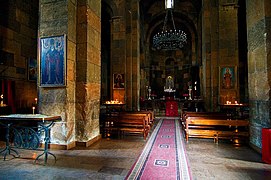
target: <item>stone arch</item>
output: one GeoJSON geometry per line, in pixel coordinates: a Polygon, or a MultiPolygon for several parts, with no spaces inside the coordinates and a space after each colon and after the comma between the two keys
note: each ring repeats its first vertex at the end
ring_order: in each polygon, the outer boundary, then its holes
{"type": "Polygon", "coordinates": [[[118,10],[117,5],[113,2],[115,1],[109,0],[102,0],[102,5],[104,5],[104,7],[101,7],[104,9],[105,7],[106,12],[110,14],[112,16],[110,17],[117,16],[118,16],[118,10]]]}

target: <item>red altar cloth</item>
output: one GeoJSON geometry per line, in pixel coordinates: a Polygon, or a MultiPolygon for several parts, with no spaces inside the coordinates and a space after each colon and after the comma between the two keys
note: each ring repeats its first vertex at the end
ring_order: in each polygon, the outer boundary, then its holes
{"type": "Polygon", "coordinates": [[[166,101],[166,116],[178,116],[178,103],[175,101],[166,101]]]}

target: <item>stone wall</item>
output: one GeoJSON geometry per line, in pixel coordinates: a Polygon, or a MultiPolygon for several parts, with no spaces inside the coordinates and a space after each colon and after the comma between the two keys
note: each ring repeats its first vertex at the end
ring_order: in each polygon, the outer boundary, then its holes
{"type": "Polygon", "coordinates": [[[230,100],[233,104],[236,101],[240,102],[239,93],[239,84],[237,71],[239,66],[239,57],[238,52],[239,54],[238,39],[238,20],[237,16],[238,10],[238,6],[237,1],[228,1],[224,0],[219,4],[218,25],[218,35],[219,39],[218,44],[218,61],[214,60],[213,62],[217,62],[218,69],[219,70],[215,72],[219,75],[215,79],[215,84],[218,84],[219,92],[218,99],[215,100],[221,104],[227,103],[225,102],[230,100]],[[228,67],[235,71],[231,75],[231,83],[230,87],[224,87],[223,85],[224,77],[222,72],[223,68],[228,68],[228,67]]]}
{"type": "Polygon", "coordinates": [[[234,102],[235,100],[239,101],[239,94],[238,77],[237,70],[239,65],[238,52],[239,54],[238,41],[238,25],[237,16],[238,8],[237,1],[220,1],[205,0],[203,3],[203,17],[202,43],[203,41],[202,48],[203,48],[202,52],[202,68],[203,76],[202,74],[203,86],[203,96],[205,99],[206,109],[210,111],[219,111],[219,103],[223,104],[228,100],[234,102]],[[221,70],[226,67],[233,68],[235,72],[232,76],[232,86],[229,88],[223,88],[222,84],[223,78],[221,70]]]}
{"type": "MultiPolygon", "coordinates": [[[[13,93],[14,105],[13,113],[32,113],[32,105],[35,105],[35,99],[37,96],[37,91],[36,80],[32,80],[28,78],[29,73],[28,70],[29,60],[32,59],[37,60],[37,38],[38,16],[38,1],[25,0],[27,1],[5,1],[1,2],[0,13],[0,80],[3,79],[11,81],[14,85],[12,95],[13,93]]],[[[36,74],[37,72],[37,68],[34,68],[32,72],[36,74]]],[[[8,87],[4,87],[5,90],[8,87]]],[[[0,92],[3,90],[0,88],[0,92]]],[[[8,103],[7,101],[4,103],[8,103]]]]}
{"type": "Polygon", "coordinates": [[[140,25],[139,2],[135,0],[131,0],[130,4],[123,1],[118,2],[120,3],[116,3],[119,11],[118,15],[113,16],[111,22],[111,33],[112,37],[111,50],[111,62],[112,78],[111,82],[113,83],[113,74],[124,74],[125,80],[125,85],[124,89],[114,89],[112,83],[112,99],[117,99],[121,101],[126,103],[126,110],[138,110],[139,108],[140,77],[140,68],[139,70],[140,62],[140,45],[139,47],[140,39],[140,25]]]}
{"type": "Polygon", "coordinates": [[[61,115],[62,121],[55,124],[51,132],[52,140],[52,144],[57,144],[66,149],[74,147],[77,143],[81,145],[88,146],[93,141],[100,137],[99,124],[100,94],[100,74],[101,70],[100,53],[100,33],[101,29],[100,20],[100,1],[88,1],[62,0],[54,1],[40,0],[40,13],[39,36],[44,37],[66,34],[67,40],[66,81],[65,87],[39,87],[39,102],[40,112],[44,114],[55,115],[61,115]]]}
{"type": "Polygon", "coordinates": [[[249,0],[247,3],[247,23],[248,49],[248,64],[249,92],[250,114],[250,140],[251,144],[257,148],[261,148],[261,132],[262,128],[271,128],[270,115],[270,81],[271,77],[270,64],[270,44],[271,40],[269,35],[271,32],[271,4],[268,0],[263,1],[249,0]]]}
{"type": "Polygon", "coordinates": [[[69,31],[72,25],[76,24],[76,19],[70,17],[76,17],[76,4],[71,1],[65,1],[61,0],[57,1],[40,0],[40,9],[39,32],[39,37],[47,37],[66,34],[67,55],[66,74],[66,87],[39,87],[39,107],[40,113],[44,114],[53,115],[60,115],[62,118],[62,122],[57,122],[53,128],[51,133],[52,139],[52,144],[61,144],[65,148],[69,146],[74,146],[75,138],[75,100],[74,96],[75,92],[75,74],[74,70],[76,57],[74,48],[76,48],[76,44],[75,31],[69,31]],[[69,13],[72,16],[68,16],[69,13]]]}
{"type": "Polygon", "coordinates": [[[78,19],[77,26],[77,51],[76,74],[76,118],[76,141],[85,143],[89,144],[89,142],[96,138],[100,135],[99,116],[100,109],[101,69],[100,50],[101,52],[101,5],[99,1],[87,1],[78,4],[78,8],[77,15],[78,19]]]}

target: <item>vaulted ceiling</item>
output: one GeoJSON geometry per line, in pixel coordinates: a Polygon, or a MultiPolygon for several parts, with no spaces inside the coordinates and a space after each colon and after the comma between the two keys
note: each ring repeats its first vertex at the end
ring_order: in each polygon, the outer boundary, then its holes
{"type": "MultiPolygon", "coordinates": [[[[149,9],[152,5],[153,4],[157,2],[161,2],[163,6],[164,4],[164,0],[140,0],[141,7],[143,12],[148,12],[149,9]]],[[[180,2],[187,2],[185,1],[191,2],[196,9],[198,13],[201,9],[202,5],[202,1],[200,0],[175,0],[174,3],[177,4],[180,2]]]]}

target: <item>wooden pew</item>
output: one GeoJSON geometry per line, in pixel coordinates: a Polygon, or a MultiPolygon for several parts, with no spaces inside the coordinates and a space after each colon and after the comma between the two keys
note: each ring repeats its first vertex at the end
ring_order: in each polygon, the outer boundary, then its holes
{"type": "Polygon", "coordinates": [[[120,132],[123,136],[124,133],[131,133],[142,134],[144,139],[146,139],[150,129],[149,122],[150,121],[146,120],[146,116],[142,116],[126,115],[121,115],[121,113],[117,122],[117,127],[118,127],[120,132]]]}
{"type": "Polygon", "coordinates": [[[182,117],[180,117],[184,120],[188,117],[213,117],[211,116],[220,117],[227,117],[231,118],[232,117],[228,114],[223,112],[184,112],[182,117]]]}
{"type": "Polygon", "coordinates": [[[149,115],[150,117],[151,124],[152,123],[153,123],[155,118],[154,113],[154,111],[149,110],[147,111],[133,111],[136,113],[145,113],[149,115]]]}
{"type": "Polygon", "coordinates": [[[203,120],[207,117],[213,119],[230,119],[231,117],[227,115],[229,114],[218,112],[185,112],[182,117],[181,119],[181,123],[183,127],[184,131],[185,130],[186,124],[186,119],[203,119],[203,120]]]}
{"type": "Polygon", "coordinates": [[[223,112],[185,112],[182,117],[182,121],[183,129],[185,132],[186,140],[187,142],[189,137],[210,138],[214,138],[214,141],[217,142],[219,138],[228,139],[232,139],[238,137],[248,137],[249,135],[248,131],[249,125],[249,121],[245,119],[238,119],[231,120],[232,117],[228,114],[223,112]]]}
{"type": "Polygon", "coordinates": [[[133,133],[142,134],[145,140],[149,132],[150,128],[149,122],[150,123],[149,117],[147,114],[143,113],[139,114],[135,113],[122,112],[115,116],[110,116],[105,118],[103,122],[103,134],[105,134],[110,133],[108,134],[116,133],[119,135],[126,133],[133,133]]]}
{"type": "Polygon", "coordinates": [[[149,125],[151,126],[153,124],[154,120],[154,116],[153,111],[124,111],[120,113],[120,115],[124,115],[137,116],[145,116],[146,120],[147,120],[149,125]]]}
{"type": "Polygon", "coordinates": [[[249,125],[249,121],[247,120],[233,120],[219,119],[215,119],[207,117],[205,117],[200,119],[192,118],[190,119],[186,119],[185,124],[185,131],[186,141],[188,142],[189,137],[208,138],[213,138],[215,143],[217,143],[219,139],[231,139],[243,137],[248,137],[249,135],[248,129],[249,125]]]}

